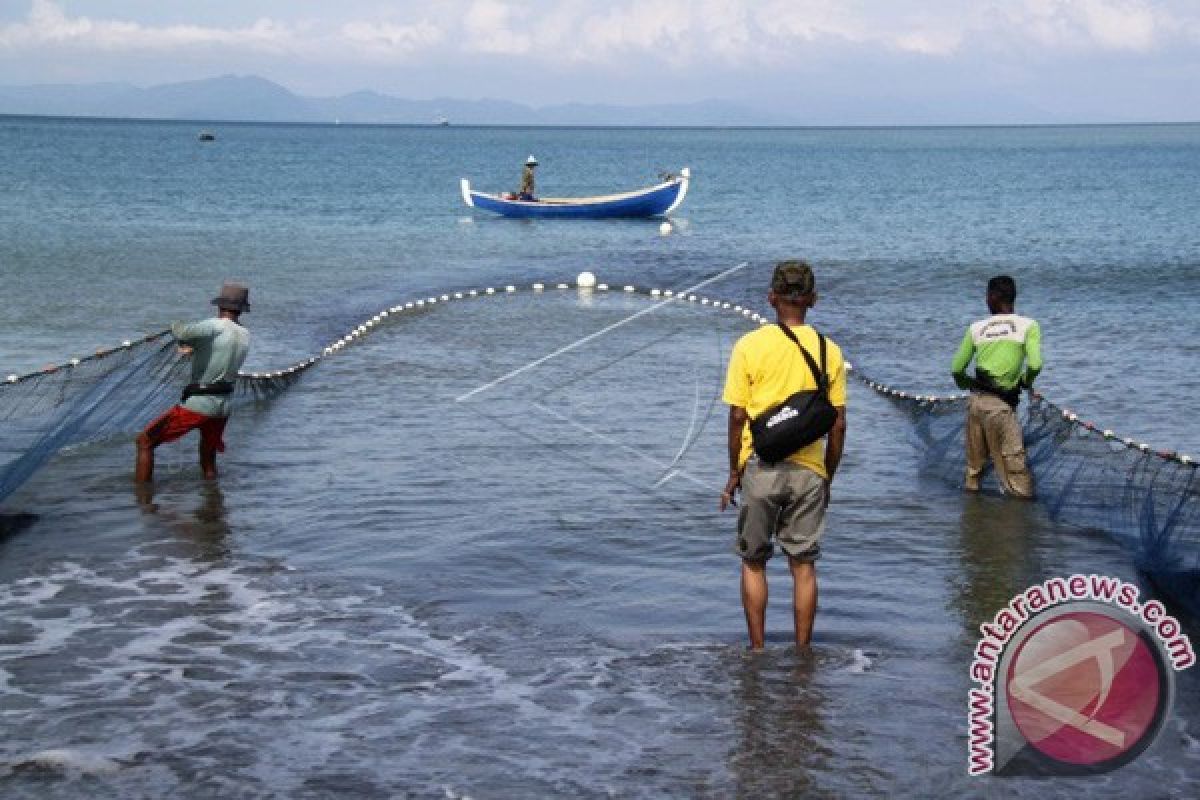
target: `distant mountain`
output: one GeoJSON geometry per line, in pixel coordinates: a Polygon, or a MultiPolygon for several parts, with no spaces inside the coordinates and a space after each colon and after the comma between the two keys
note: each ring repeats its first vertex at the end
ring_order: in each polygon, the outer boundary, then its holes
{"type": "Polygon", "coordinates": [[[315,110],[311,102],[270,81],[256,77],[221,76],[217,78],[156,86],[143,90],[137,95],[129,98],[130,104],[120,116],[154,117],[158,118],[284,121],[305,121],[314,119],[315,110]]]}
{"type": "Polygon", "coordinates": [[[685,125],[718,126],[790,124],[797,122],[722,101],[706,101],[688,104],[637,106],[570,104],[537,108],[506,101],[485,99],[472,101],[446,98],[425,101],[407,100],[365,90],[333,98],[304,98],[269,80],[253,76],[224,76],[215,78],[142,88],[118,83],[0,87],[0,114],[228,121],[369,123],[390,124],[430,124],[442,116],[457,124],[548,125],[619,125],[642,126],[685,125]]]}
{"type": "Polygon", "coordinates": [[[0,87],[0,113],[16,114],[134,118],[284,121],[306,121],[315,119],[316,112],[309,101],[270,81],[256,77],[221,76],[217,78],[140,88],[125,84],[53,85],[17,87],[0,87]]]}

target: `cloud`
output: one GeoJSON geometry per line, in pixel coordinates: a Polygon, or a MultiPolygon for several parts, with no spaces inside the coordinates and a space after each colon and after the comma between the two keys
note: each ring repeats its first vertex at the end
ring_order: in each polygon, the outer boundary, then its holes
{"type": "Polygon", "coordinates": [[[687,62],[692,55],[697,42],[690,36],[693,14],[688,3],[677,0],[661,0],[653,3],[636,3],[621,7],[608,8],[604,12],[587,14],[578,23],[579,33],[577,42],[569,54],[572,59],[590,61],[605,60],[632,51],[655,54],[664,61],[687,62]]]}
{"type": "Polygon", "coordinates": [[[853,42],[865,41],[870,38],[865,19],[853,15],[846,4],[825,0],[771,0],[767,2],[754,4],[754,21],[759,30],[772,37],[782,40],[791,40],[800,43],[811,43],[820,39],[840,39],[853,42]]]}
{"type": "Polygon", "coordinates": [[[1081,4],[1087,30],[1092,39],[1100,45],[1114,49],[1149,50],[1155,45],[1159,25],[1158,16],[1151,9],[1140,3],[1107,3],[1100,0],[1090,0],[1081,4]]]}
{"type": "Polygon", "coordinates": [[[590,10],[586,5],[575,3],[571,25],[576,29],[574,35],[563,35],[561,20],[553,37],[541,37],[535,28],[533,52],[577,63],[618,63],[631,56],[655,60],[677,68],[716,63],[737,66],[766,66],[790,63],[806,56],[810,45],[840,47],[851,46],[874,47],[927,54],[945,54],[957,48],[962,36],[943,27],[921,28],[915,21],[905,25],[877,24],[847,10],[847,4],[830,0],[659,0],[655,3],[633,2],[605,4],[603,10],[590,10]]]}
{"type": "MultiPolygon", "coordinates": [[[[1093,53],[1148,54],[1181,42],[1191,46],[1200,40],[1200,10],[1194,0],[902,0],[874,4],[859,0],[528,0],[444,0],[434,3],[401,2],[382,6],[372,0],[348,0],[319,6],[320,20],[304,17],[286,2],[273,6],[276,15],[229,25],[152,24],[142,21],[69,15],[54,0],[33,0],[26,19],[0,25],[0,55],[31,54],[48,60],[62,54],[174,54],[182,50],[220,51],[231,57],[266,56],[309,64],[395,62],[464,63],[464,58],[497,56],[534,62],[541,68],[558,65],[619,71],[632,63],[661,65],[676,72],[726,67],[788,69],[833,56],[878,58],[890,54],[941,62],[981,52],[1019,64],[1030,57],[1049,59],[1093,53]]],[[[208,14],[209,20],[238,14],[232,11],[208,14]]]]}
{"type": "Polygon", "coordinates": [[[223,27],[183,24],[153,26],[131,21],[93,19],[86,16],[69,17],[53,0],[34,0],[29,14],[25,21],[0,26],[0,52],[38,52],[53,48],[110,53],[175,53],[183,49],[222,49],[250,54],[296,57],[308,60],[339,59],[349,54],[375,59],[383,56],[401,59],[439,44],[445,37],[440,29],[425,20],[409,24],[351,21],[333,28],[302,21],[281,21],[263,17],[248,25],[223,27]]]}
{"type": "Polygon", "coordinates": [[[1194,27],[1198,19],[1194,9],[1188,18],[1180,18],[1163,7],[1138,0],[1026,0],[1011,7],[1008,18],[1013,28],[1030,41],[1054,51],[1149,51],[1164,38],[1168,38],[1183,30],[1189,22],[1194,27]]]}
{"type": "Polygon", "coordinates": [[[341,35],[349,43],[367,48],[372,53],[383,56],[403,56],[438,45],[444,38],[443,32],[437,27],[425,21],[409,25],[385,23],[348,22],[341,27],[341,35]]]}
{"type": "Polygon", "coordinates": [[[104,51],[171,51],[181,47],[222,45],[260,50],[286,51],[298,45],[296,30],[264,18],[246,27],[228,29],[189,25],[150,27],[133,22],[104,20],[94,21],[87,17],[68,17],[59,6],[49,0],[34,0],[27,21],[0,27],[0,48],[12,50],[23,49],[30,50],[46,46],[75,47],[104,51]]]}
{"type": "Polygon", "coordinates": [[[467,8],[463,23],[466,34],[464,46],[467,50],[490,54],[511,55],[527,54],[533,48],[533,38],[526,33],[515,31],[512,26],[515,19],[519,22],[529,15],[527,9],[494,0],[476,0],[467,8]]]}

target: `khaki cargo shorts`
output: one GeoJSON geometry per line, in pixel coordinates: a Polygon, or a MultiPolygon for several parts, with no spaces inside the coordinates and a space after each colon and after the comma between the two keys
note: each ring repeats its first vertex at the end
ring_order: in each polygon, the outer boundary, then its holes
{"type": "Polygon", "coordinates": [[[738,518],[735,551],[743,560],[761,562],[773,557],[774,549],[772,538],[777,539],[782,550],[793,559],[811,563],[819,557],[828,497],[827,482],[812,469],[788,462],[766,465],[752,458],[742,475],[742,503],[738,518]]]}
{"type": "Polygon", "coordinates": [[[1001,487],[1005,494],[1027,499],[1033,497],[1034,491],[1032,476],[1028,469],[1022,431],[1015,411],[1002,398],[986,393],[973,393],[968,402],[966,428],[966,461],[965,488],[969,491],[979,491],[982,476],[989,460],[993,463],[1001,487]]]}

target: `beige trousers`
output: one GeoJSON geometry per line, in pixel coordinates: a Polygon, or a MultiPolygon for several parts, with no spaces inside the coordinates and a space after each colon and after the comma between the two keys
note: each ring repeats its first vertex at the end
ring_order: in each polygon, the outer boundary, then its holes
{"type": "Polygon", "coordinates": [[[1002,490],[1007,494],[1026,499],[1033,497],[1033,481],[1027,466],[1022,432],[1014,410],[999,397],[986,393],[973,393],[968,402],[966,428],[966,466],[965,488],[969,491],[979,491],[982,473],[989,459],[993,461],[1002,490]]]}

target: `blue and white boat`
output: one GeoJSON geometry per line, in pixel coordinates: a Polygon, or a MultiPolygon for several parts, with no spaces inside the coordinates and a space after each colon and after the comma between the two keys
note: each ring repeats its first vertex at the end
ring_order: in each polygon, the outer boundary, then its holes
{"type": "Polygon", "coordinates": [[[685,166],[678,175],[667,175],[662,182],[654,186],[629,192],[591,197],[563,198],[542,197],[532,201],[517,200],[513,195],[488,194],[471,189],[469,180],[465,178],[461,181],[462,197],[467,206],[497,213],[504,216],[526,218],[535,217],[594,218],[621,217],[647,217],[670,214],[684,201],[690,178],[690,170],[685,166]]]}

